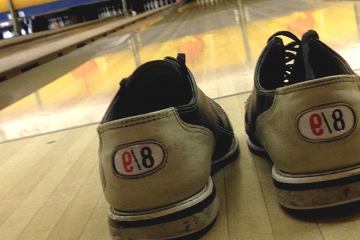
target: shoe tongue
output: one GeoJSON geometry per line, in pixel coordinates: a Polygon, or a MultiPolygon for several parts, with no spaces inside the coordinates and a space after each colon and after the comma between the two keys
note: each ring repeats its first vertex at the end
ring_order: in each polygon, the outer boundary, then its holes
{"type": "Polygon", "coordinates": [[[122,81],[121,84],[122,87],[126,87],[127,89],[136,88],[140,85],[144,87],[147,85],[159,84],[163,84],[165,86],[170,83],[175,85],[179,84],[183,85],[182,81],[184,81],[181,67],[185,64],[185,55],[179,54],[177,59],[169,57],[165,58],[165,60],[158,60],[149,62],[142,65],[138,67],[130,77],[122,81]]]}
{"type": "Polygon", "coordinates": [[[153,84],[159,84],[162,82],[176,81],[180,79],[180,74],[178,74],[176,68],[166,61],[162,60],[155,60],[157,61],[152,61],[144,64],[140,66],[135,70],[131,76],[124,80],[120,85],[128,90],[140,87],[142,88],[149,87],[153,84]]]}
{"type": "Polygon", "coordinates": [[[290,84],[298,83],[304,81],[305,79],[305,67],[304,58],[303,54],[302,47],[300,46],[296,55],[294,59],[293,68],[291,75],[290,84]]]}
{"type": "Polygon", "coordinates": [[[192,96],[192,93],[189,82],[181,71],[180,67],[176,60],[172,61],[166,59],[164,60],[151,61],[142,65],[128,78],[122,81],[120,90],[121,94],[121,101],[126,102],[130,106],[124,108],[122,111],[125,115],[130,116],[154,111],[170,107],[180,106],[189,103],[192,96]]]}
{"type": "Polygon", "coordinates": [[[279,56],[277,57],[272,60],[273,62],[272,71],[277,75],[275,79],[279,79],[279,81],[277,84],[278,86],[282,86],[284,84],[284,80],[285,64],[286,64],[285,57],[285,49],[284,44],[282,40],[278,38],[278,43],[274,45],[273,50],[271,50],[279,56]]]}
{"type": "Polygon", "coordinates": [[[260,63],[262,69],[259,73],[259,79],[267,79],[269,80],[259,82],[260,86],[266,89],[275,89],[279,87],[283,86],[284,82],[285,62],[285,50],[283,42],[281,38],[274,37],[269,39],[268,44],[262,56],[259,60],[260,60],[259,65],[260,63]]]}
{"type": "Polygon", "coordinates": [[[301,41],[299,50],[298,51],[295,57],[292,74],[291,82],[292,84],[310,80],[315,79],[316,77],[314,73],[313,68],[310,62],[310,55],[309,50],[310,52],[309,40],[314,39],[319,39],[318,35],[315,31],[311,30],[310,30],[304,34],[301,41]]]}
{"type": "Polygon", "coordinates": [[[304,80],[304,62],[303,57],[301,51],[301,42],[295,35],[290,32],[286,31],[279,31],[273,35],[269,38],[269,42],[272,46],[270,47],[272,54],[268,54],[268,57],[272,63],[271,68],[272,76],[281,81],[276,82],[276,87],[280,87],[290,85],[304,80]],[[285,45],[281,37],[285,37],[289,39],[291,40],[285,45]],[[276,58],[270,58],[271,55],[276,56],[276,58]],[[295,47],[298,46],[298,48],[295,47]]]}
{"type": "Polygon", "coordinates": [[[316,78],[313,68],[311,64],[310,57],[310,50],[309,41],[315,39],[319,39],[319,37],[316,31],[312,30],[309,30],[303,35],[301,43],[302,55],[302,56],[304,63],[304,71],[305,73],[304,80],[311,80],[316,78]]]}

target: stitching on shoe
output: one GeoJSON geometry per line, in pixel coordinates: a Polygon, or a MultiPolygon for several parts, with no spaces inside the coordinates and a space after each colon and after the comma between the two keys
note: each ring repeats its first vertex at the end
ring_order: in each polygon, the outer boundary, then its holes
{"type": "Polygon", "coordinates": [[[356,83],[359,78],[358,76],[351,76],[346,79],[345,80],[343,76],[339,76],[339,77],[329,80],[328,78],[324,79],[321,81],[314,82],[309,84],[297,86],[292,85],[287,87],[286,89],[280,89],[275,92],[275,94],[272,106],[266,111],[260,115],[256,121],[257,122],[261,122],[267,120],[272,117],[275,112],[276,111],[274,111],[278,103],[279,99],[279,95],[285,95],[285,94],[313,88],[322,86],[343,83],[356,83]]]}
{"type": "Polygon", "coordinates": [[[308,89],[322,86],[327,85],[331,85],[335,84],[352,82],[355,83],[359,80],[359,76],[346,76],[342,75],[335,78],[335,77],[331,79],[327,78],[325,78],[320,80],[316,80],[313,82],[305,82],[298,84],[291,85],[285,88],[280,88],[276,91],[279,95],[283,95],[289,93],[308,89]]]}
{"type": "Polygon", "coordinates": [[[213,133],[209,130],[203,127],[199,126],[197,126],[185,123],[179,119],[179,118],[175,110],[171,108],[172,109],[165,112],[164,112],[151,115],[152,116],[137,117],[133,119],[123,120],[107,123],[103,125],[98,127],[98,131],[100,135],[101,134],[109,130],[110,130],[129,127],[144,124],[151,122],[157,121],[166,118],[170,118],[174,117],[177,121],[180,126],[185,130],[189,132],[197,132],[214,138],[213,133]]]}
{"type": "Polygon", "coordinates": [[[137,117],[132,119],[123,120],[107,123],[103,125],[98,127],[98,131],[99,133],[103,133],[106,131],[114,129],[129,127],[147,123],[155,121],[166,118],[171,118],[170,111],[166,112],[154,114],[150,116],[137,117]]]}
{"type": "Polygon", "coordinates": [[[172,109],[175,118],[180,126],[185,130],[189,132],[197,132],[211,137],[215,140],[214,134],[211,131],[204,127],[192,125],[184,122],[181,120],[176,111],[177,110],[172,109]]]}

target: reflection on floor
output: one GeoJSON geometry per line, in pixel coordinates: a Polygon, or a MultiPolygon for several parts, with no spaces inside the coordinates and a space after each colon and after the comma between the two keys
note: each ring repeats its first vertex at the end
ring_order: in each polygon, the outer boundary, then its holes
{"type": "Polygon", "coordinates": [[[269,36],[279,30],[289,30],[299,35],[308,29],[314,29],[319,32],[321,39],[340,52],[354,68],[360,68],[360,61],[356,60],[360,52],[360,34],[359,30],[360,2],[329,2],[310,0],[280,0],[276,1],[264,0],[250,1],[198,0],[177,9],[148,19],[98,41],[61,58],[46,64],[0,84],[0,141],[4,141],[91,123],[98,122],[117,88],[119,81],[130,74],[138,65],[147,61],[182,52],[187,53],[187,64],[194,74],[200,87],[211,97],[216,98],[251,90],[254,65],[269,36]]]}

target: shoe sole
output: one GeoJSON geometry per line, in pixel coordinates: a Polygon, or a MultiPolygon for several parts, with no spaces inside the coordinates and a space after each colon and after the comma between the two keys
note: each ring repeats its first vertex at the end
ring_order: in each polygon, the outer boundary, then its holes
{"type": "Polygon", "coordinates": [[[214,223],[219,210],[219,204],[214,185],[210,177],[209,180],[205,187],[198,193],[190,198],[176,204],[166,207],[145,212],[129,213],[119,212],[113,209],[110,209],[109,218],[110,232],[114,240],[123,239],[144,239],[148,240],[173,239],[197,239],[195,238],[190,238],[204,234],[211,226],[214,223]]]}
{"type": "MultiPolygon", "coordinates": [[[[215,222],[219,209],[219,201],[216,195],[216,189],[210,176],[208,182],[200,192],[193,196],[179,203],[166,207],[145,212],[127,213],[121,212],[111,209],[108,217],[111,237],[115,240],[122,239],[142,239],[146,240],[175,239],[179,240],[186,239],[198,239],[208,231],[215,222]]],[[[239,145],[237,140],[234,136],[233,142],[228,152],[223,156],[212,161],[211,176],[230,162],[235,159],[239,151],[239,145]]]]}
{"type": "MultiPolygon", "coordinates": [[[[309,210],[333,207],[360,201],[360,166],[356,166],[349,168],[339,170],[313,174],[303,175],[299,174],[295,175],[281,172],[274,164],[272,170],[272,177],[277,193],[279,204],[286,208],[297,210],[309,210]]],[[[255,144],[248,138],[248,147],[252,153],[271,159],[265,149],[255,144]]]]}

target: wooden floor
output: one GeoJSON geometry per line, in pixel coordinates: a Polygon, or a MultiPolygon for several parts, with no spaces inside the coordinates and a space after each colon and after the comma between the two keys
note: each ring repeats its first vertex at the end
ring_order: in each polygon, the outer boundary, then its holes
{"type": "MultiPolygon", "coordinates": [[[[2,144],[0,146],[0,239],[4,240],[80,239],[87,240],[95,239],[102,240],[110,239],[107,228],[107,212],[108,206],[103,197],[98,171],[98,159],[97,155],[98,141],[96,130],[96,125],[85,127],[2,144]]],[[[216,224],[202,239],[206,240],[277,239],[282,240],[297,239],[356,240],[360,239],[360,207],[355,205],[350,208],[338,210],[331,210],[325,213],[315,213],[304,215],[287,213],[278,205],[271,177],[271,162],[251,154],[246,146],[243,121],[244,115],[244,104],[247,94],[217,100],[229,115],[240,143],[241,149],[241,156],[223,170],[217,173],[214,177],[221,204],[220,212],[216,224]]]]}
{"type": "Polygon", "coordinates": [[[271,162],[251,154],[246,146],[244,127],[244,103],[253,85],[254,65],[269,36],[279,30],[289,30],[299,35],[310,28],[318,30],[321,39],[341,53],[354,69],[360,69],[360,3],[353,1],[284,0],[197,0],[168,14],[163,13],[149,18],[83,47],[64,56],[0,83],[0,240],[54,240],[58,239],[69,240],[110,240],[107,228],[107,203],[103,197],[98,170],[98,139],[94,122],[99,121],[118,87],[119,81],[130,74],[139,64],[181,52],[187,53],[187,64],[194,74],[198,84],[207,95],[216,99],[229,115],[240,143],[241,156],[214,176],[221,207],[217,221],[211,230],[204,236],[203,240],[290,240],[360,240],[360,204],[329,210],[325,212],[293,213],[285,211],[278,205],[271,177],[271,162]],[[42,133],[46,135],[34,137],[29,136],[42,133]],[[55,133],[45,134],[55,130],[61,130],[55,133]],[[77,127],[84,124],[91,124],[85,127],[77,127]],[[20,137],[30,137],[13,141],[20,137]]]}

